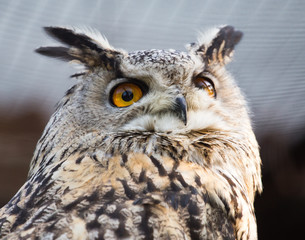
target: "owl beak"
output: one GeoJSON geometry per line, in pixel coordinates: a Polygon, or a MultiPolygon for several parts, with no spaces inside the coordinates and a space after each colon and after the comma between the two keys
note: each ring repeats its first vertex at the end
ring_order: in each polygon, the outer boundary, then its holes
{"type": "Polygon", "coordinates": [[[184,97],[177,97],[175,101],[175,103],[174,110],[178,117],[183,121],[184,125],[188,124],[187,123],[187,105],[186,101],[184,97]]]}

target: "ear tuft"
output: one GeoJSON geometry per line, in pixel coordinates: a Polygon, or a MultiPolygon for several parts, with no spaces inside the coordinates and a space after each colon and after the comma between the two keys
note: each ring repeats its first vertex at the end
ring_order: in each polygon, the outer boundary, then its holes
{"type": "Polygon", "coordinates": [[[232,59],[233,54],[235,45],[239,43],[243,35],[243,33],[234,29],[234,27],[230,26],[223,26],[218,28],[214,28],[206,32],[200,36],[198,42],[192,50],[193,51],[202,56],[205,61],[208,65],[213,64],[219,64],[224,65],[230,62],[232,59]]]}
{"type": "Polygon", "coordinates": [[[44,29],[47,33],[49,35],[67,46],[67,47],[60,46],[56,47],[41,47],[35,50],[36,52],[46,56],[58,58],[62,60],[69,61],[77,62],[83,64],[87,69],[91,69],[95,67],[103,67],[109,70],[113,70],[116,66],[116,55],[120,54],[120,52],[116,51],[100,33],[86,30],[82,31],[78,29],[71,29],[59,27],[45,27],[44,29]]]}
{"type": "Polygon", "coordinates": [[[41,47],[35,50],[35,52],[36,52],[43,55],[50,57],[58,58],[62,60],[69,61],[71,61],[75,59],[68,53],[69,49],[70,48],[62,47],[41,47]]]}

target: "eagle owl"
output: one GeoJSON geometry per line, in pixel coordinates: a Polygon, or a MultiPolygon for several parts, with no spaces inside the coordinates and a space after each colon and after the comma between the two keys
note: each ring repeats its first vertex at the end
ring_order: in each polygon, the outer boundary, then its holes
{"type": "Polygon", "coordinates": [[[83,65],[83,72],[73,75],[78,82],[66,92],[48,123],[37,145],[26,182],[16,194],[0,211],[0,237],[6,239],[257,239],[257,231],[253,203],[256,192],[262,190],[259,150],[251,125],[245,100],[235,82],[225,68],[232,58],[234,47],[241,39],[242,33],[231,26],[223,26],[209,30],[200,36],[197,42],[189,44],[186,52],[171,50],[145,50],[130,52],[114,48],[97,32],[72,28],[46,27],[46,32],[64,45],[36,49],[40,54],[83,65]]]}

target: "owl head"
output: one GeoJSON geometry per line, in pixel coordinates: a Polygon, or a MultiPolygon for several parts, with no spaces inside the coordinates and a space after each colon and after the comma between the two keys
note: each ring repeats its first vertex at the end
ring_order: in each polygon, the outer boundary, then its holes
{"type": "Polygon", "coordinates": [[[134,131],[157,132],[177,134],[195,131],[209,130],[243,132],[251,130],[250,123],[245,102],[233,79],[225,69],[226,64],[232,60],[234,47],[240,40],[243,34],[230,26],[223,26],[208,31],[200,36],[197,42],[187,45],[187,52],[172,50],[147,50],[128,52],[112,47],[102,35],[93,31],[82,31],[74,28],[46,27],[45,31],[66,46],[42,47],[36,50],[40,54],[79,64],[84,67],[84,71],[72,76],[77,78],[77,84],[70,89],[59,105],[57,112],[58,125],[62,127],[63,131],[72,125],[78,132],[99,131],[104,133],[134,131]]]}

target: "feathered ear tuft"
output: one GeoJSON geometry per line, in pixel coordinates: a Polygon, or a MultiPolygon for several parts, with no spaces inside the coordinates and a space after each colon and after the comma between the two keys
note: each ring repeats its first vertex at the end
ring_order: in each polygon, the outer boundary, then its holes
{"type": "Polygon", "coordinates": [[[44,27],[45,31],[51,36],[67,46],[67,47],[60,46],[52,47],[41,47],[35,50],[36,52],[46,56],[58,58],[62,60],[76,62],[82,64],[89,69],[96,67],[102,67],[110,71],[115,70],[116,66],[116,56],[121,53],[117,51],[109,45],[108,41],[100,34],[95,32],[82,31],[78,30],[59,27],[44,27]]]}
{"type": "Polygon", "coordinates": [[[196,52],[194,53],[201,55],[205,61],[209,65],[214,64],[218,64],[225,65],[231,61],[233,54],[235,45],[240,41],[243,35],[242,31],[237,31],[231,26],[223,26],[218,28],[214,28],[202,34],[201,35],[198,40],[198,43],[195,43],[188,46],[188,50],[196,52]]]}

